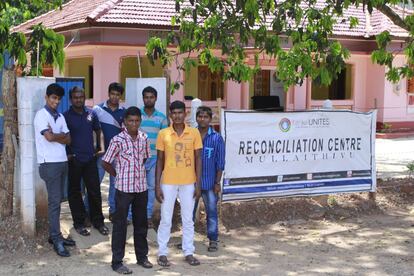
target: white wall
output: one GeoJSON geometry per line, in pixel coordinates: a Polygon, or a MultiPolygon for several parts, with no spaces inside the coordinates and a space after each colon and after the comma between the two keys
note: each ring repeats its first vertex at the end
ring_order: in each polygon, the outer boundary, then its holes
{"type": "Polygon", "coordinates": [[[35,144],[33,120],[36,112],[44,106],[45,102],[44,96],[47,86],[55,81],[55,78],[47,78],[26,77],[22,78],[17,78],[17,96],[19,139],[20,174],[21,196],[21,213],[23,225],[23,229],[27,235],[35,235],[36,217],[41,216],[47,218],[47,193],[45,185],[39,176],[35,144]]]}
{"type": "Polygon", "coordinates": [[[167,114],[167,99],[166,82],[166,78],[126,78],[125,107],[136,106],[140,108],[144,106],[143,102],[142,93],[143,89],[148,86],[151,86],[157,90],[157,99],[155,108],[165,114],[167,114]]]}

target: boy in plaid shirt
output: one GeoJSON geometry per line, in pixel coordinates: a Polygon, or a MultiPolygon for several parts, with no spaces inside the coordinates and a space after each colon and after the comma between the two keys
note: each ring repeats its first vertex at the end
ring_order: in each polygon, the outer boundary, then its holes
{"type": "Polygon", "coordinates": [[[112,269],[121,274],[131,274],[132,270],[125,266],[122,261],[125,253],[125,249],[127,230],[127,218],[129,206],[132,204],[132,218],[134,230],[134,244],[137,263],[145,268],[152,268],[153,265],[149,262],[148,258],[147,227],[147,206],[148,196],[144,162],[150,157],[150,149],[147,135],[139,129],[141,122],[141,111],[136,107],[130,107],[125,111],[124,122],[126,129],[123,129],[120,134],[113,137],[107,150],[102,159],[102,163],[105,170],[111,175],[116,177],[115,186],[116,190],[115,195],[115,200],[116,210],[113,217],[112,248],[112,269]],[[111,164],[115,159],[116,163],[115,169],[111,164]]]}

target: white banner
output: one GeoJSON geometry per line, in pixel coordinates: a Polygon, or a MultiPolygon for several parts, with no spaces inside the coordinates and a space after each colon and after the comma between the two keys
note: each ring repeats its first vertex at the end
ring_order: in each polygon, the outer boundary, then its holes
{"type": "Polygon", "coordinates": [[[358,113],[350,111],[317,111],[276,113],[248,111],[228,111],[224,110],[222,116],[222,134],[225,140],[226,148],[226,162],[223,185],[223,201],[239,200],[275,196],[299,196],[325,194],[344,192],[376,191],[375,150],[376,111],[365,113],[358,113]]]}

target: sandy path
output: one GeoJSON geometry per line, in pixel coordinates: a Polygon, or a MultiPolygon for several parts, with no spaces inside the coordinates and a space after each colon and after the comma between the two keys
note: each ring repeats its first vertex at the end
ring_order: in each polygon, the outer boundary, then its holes
{"type": "MultiPolygon", "coordinates": [[[[146,270],[134,264],[134,258],[131,234],[127,245],[126,263],[134,270],[134,274],[149,275],[311,275],[413,275],[414,267],[414,219],[409,210],[395,209],[385,214],[368,216],[340,221],[308,221],[300,220],[278,223],[259,228],[250,227],[227,231],[221,235],[221,247],[218,253],[210,253],[206,250],[204,237],[198,234],[196,238],[196,251],[202,263],[200,267],[191,267],[183,262],[181,253],[172,245],[179,241],[179,231],[173,234],[170,260],[174,263],[171,268],[163,269],[156,265],[151,270],[146,270]]],[[[51,251],[49,246],[40,247],[36,253],[30,256],[11,256],[6,254],[0,262],[0,275],[101,275],[112,274],[109,265],[111,255],[110,250],[109,238],[105,239],[94,231],[89,239],[78,240],[79,246],[89,248],[72,250],[72,258],[61,258],[51,251]]],[[[150,261],[156,262],[156,244],[150,241],[150,261]]]]}

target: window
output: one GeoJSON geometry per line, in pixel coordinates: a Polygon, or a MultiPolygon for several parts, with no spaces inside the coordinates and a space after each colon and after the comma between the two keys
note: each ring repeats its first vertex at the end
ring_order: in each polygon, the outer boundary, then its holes
{"type": "Polygon", "coordinates": [[[254,109],[275,108],[279,108],[284,106],[286,98],[286,93],[284,90],[283,83],[277,79],[275,70],[262,70],[255,74],[253,81],[253,92],[252,103],[254,109]]]}
{"type": "Polygon", "coordinates": [[[338,78],[332,82],[329,86],[322,86],[316,85],[313,81],[312,83],[311,94],[312,100],[324,100],[328,99],[333,100],[347,100],[352,98],[352,87],[353,83],[352,74],[352,65],[347,64],[338,76],[338,78]]]}
{"type": "Polygon", "coordinates": [[[211,72],[206,65],[198,65],[200,66],[190,68],[189,72],[185,72],[185,79],[184,86],[185,100],[191,100],[197,98],[204,101],[215,101],[219,98],[224,99],[224,83],[221,77],[218,73],[211,73],[211,72]]]}

